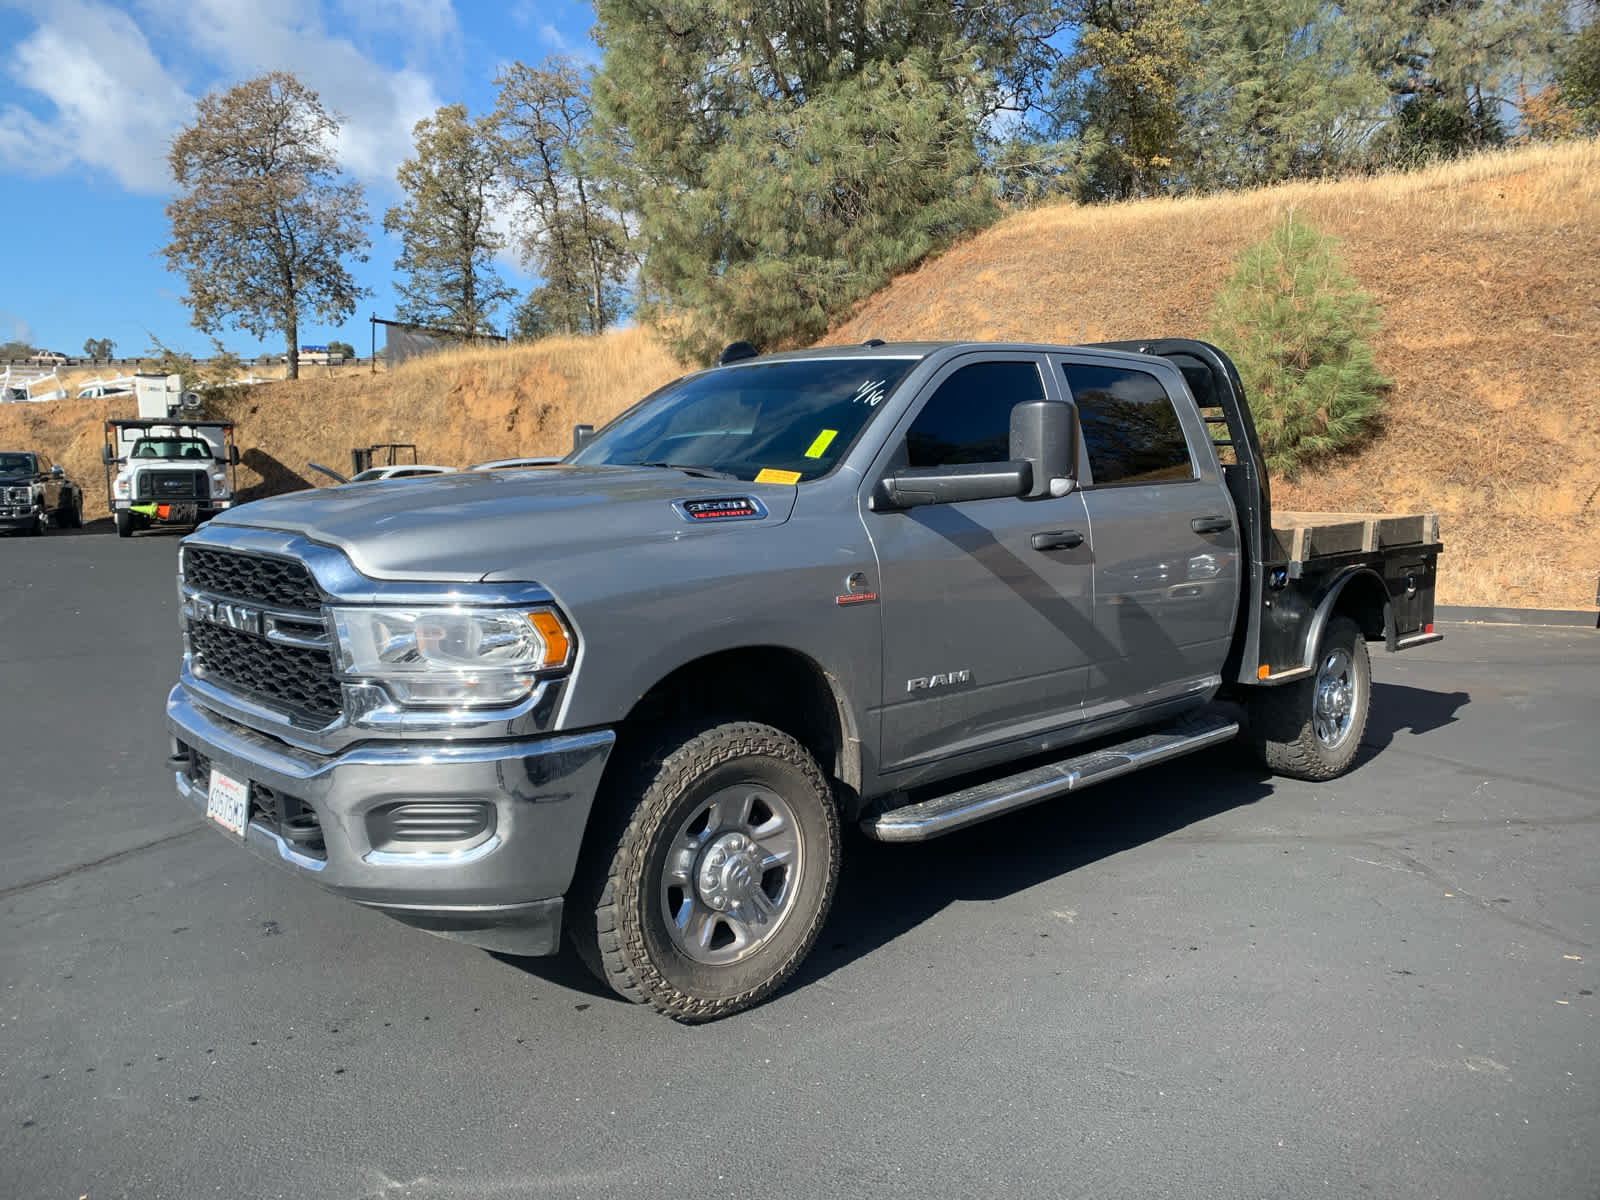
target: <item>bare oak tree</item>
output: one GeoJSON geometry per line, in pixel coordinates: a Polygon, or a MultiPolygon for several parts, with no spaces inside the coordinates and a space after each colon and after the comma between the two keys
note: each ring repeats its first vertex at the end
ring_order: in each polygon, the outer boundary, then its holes
{"type": "Polygon", "coordinates": [[[521,205],[519,238],[523,261],[543,279],[518,312],[524,329],[571,334],[600,332],[617,318],[622,301],[622,288],[635,264],[620,198],[593,169],[588,158],[596,131],[583,74],[575,60],[555,55],[534,68],[516,61],[500,71],[496,114],[510,189],[521,205]]]}
{"type": "Polygon", "coordinates": [[[195,327],[212,334],[228,323],[261,337],[278,330],[285,338],[289,378],[298,378],[299,323],[305,313],[331,324],[349,318],[367,289],[357,286],[344,261],[365,262],[367,212],[360,183],[344,181],[332,148],[339,122],[321,106],[317,95],[289,73],[274,72],[203,97],[196,105],[195,121],[178,132],[169,151],[169,165],[182,192],[166,208],[173,236],[163,252],[170,268],[184,277],[195,327]]]}

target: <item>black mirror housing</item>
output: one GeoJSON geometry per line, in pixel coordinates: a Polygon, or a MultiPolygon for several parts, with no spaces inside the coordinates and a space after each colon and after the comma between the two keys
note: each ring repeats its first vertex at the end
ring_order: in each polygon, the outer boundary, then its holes
{"type": "Polygon", "coordinates": [[[595,428],[592,424],[583,423],[574,425],[573,434],[572,452],[575,453],[583,448],[594,436],[595,428]]]}
{"type": "Polygon", "coordinates": [[[240,460],[240,455],[236,445],[230,445],[228,449],[228,461],[230,465],[238,466],[240,460]]]}
{"type": "Polygon", "coordinates": [[[1029,463],[1032,468],[1030,485],[1023,495],[1029,499],[1066,495],[1075,488],[1078,433],[1078,413],[1075,405],[1060,401],[1039,400],[1017,404],[1011,411],[1009,435],[1009,453],[1012,460],[1029,463]]]}
{"type": "Polygon", "coordinates": [[[101,451],[102,462],[108,465],[112,463],[114,459],[112,448],[110,443],[102,444],[101,451]]]}
{"type": "Polygon", "coordinates": [[[872,503],[874,509],[904,509],[923,505],[1020,496],[1027,493],[1032,483],[1031,464],[1013,461],[1002,463],[984,463],[901,469],[883,480],[872,503]]]}

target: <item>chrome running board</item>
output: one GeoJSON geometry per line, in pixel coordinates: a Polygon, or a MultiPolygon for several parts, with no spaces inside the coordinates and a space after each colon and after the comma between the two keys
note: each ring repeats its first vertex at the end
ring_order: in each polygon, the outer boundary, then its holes
{"type": "Polygon", "coordinates": [[[911,842],[924,841],[1072,791],[1074,791],[1233,739],[1239,731],[1239,723],[1221,715],[1203,714],[1121,743],[863,819],[861,827],[867,835],[883,842],[911,842]]]}

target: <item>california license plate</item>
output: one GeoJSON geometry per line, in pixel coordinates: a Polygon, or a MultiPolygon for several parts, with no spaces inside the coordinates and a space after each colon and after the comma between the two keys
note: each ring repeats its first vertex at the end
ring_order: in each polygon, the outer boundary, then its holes
{"type": "Polygon", "coordinates": [[[249,783],[233,779],[214,766],[210,775],[206,816],[242,838],[247,824],[249,783]]]}

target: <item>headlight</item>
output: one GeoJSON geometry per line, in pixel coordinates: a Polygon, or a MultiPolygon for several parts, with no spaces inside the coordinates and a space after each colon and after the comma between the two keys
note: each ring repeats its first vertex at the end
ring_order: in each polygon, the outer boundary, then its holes
{"type": "Polygon", "coordinates": [[[130,495],[131,489],[131,483],[130,479],[124,476],[119,476],[114,481],[114,494],[118,497],[126,498],[130,495]]]}
{"type": "Polygon", "coordinates": [[[559,617],[551,609],[521,610],[457,607],[370,608],[366,607],[334,607],[332,611],[338,643],[338,666],[343,677],[383,682],[398,702],[427,706],[491,706],[514,702],[529,693],[539,673],[567,667],[572,653],[573,640],[559,617]]]}

